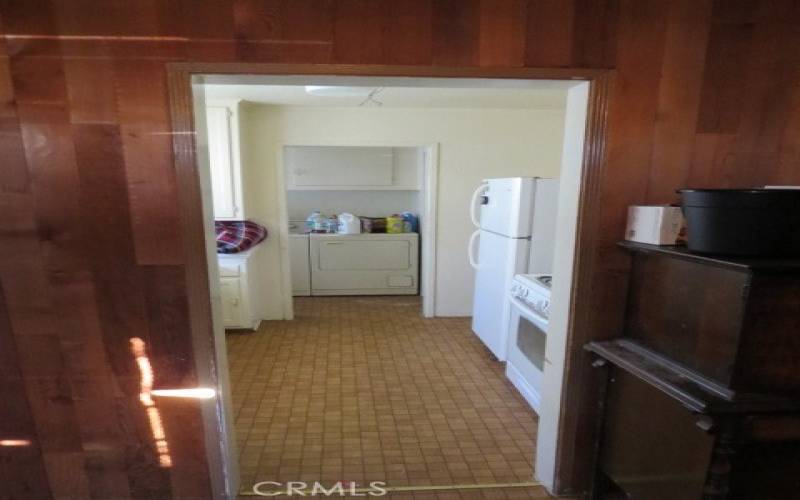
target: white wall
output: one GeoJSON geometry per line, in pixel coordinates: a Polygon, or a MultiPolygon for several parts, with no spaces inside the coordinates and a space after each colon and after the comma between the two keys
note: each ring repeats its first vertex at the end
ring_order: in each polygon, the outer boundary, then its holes
{"type": "Polygon", "coordinates": [[[265,319],[284,319],[283,299],[280,292],[282,284],[280,271],[279,246],[279,226],[275,223],[278,219],[277,212],[276,193],[273,186],[275,182],[268,172],[260,167],[261,163],[259,159],[261,154],[257,144],[260,139],[257,135],[253,135],[249,120],[247,103],[239,102],[235,117],[239,131],[243,208],[245,218],[258,223],[267,228],[269,236],[252,258],[257,260],[253,266],[261,275],[255,282],[256,291],[252,289],[250,306],[253,310],[253,316],[265,319]]]}
{"type": "MultiPolygon", "coordinates": [[[[363,108],[279,107],[251,104],[242,106],[243,169],[249,170],[247,191],[256,193],[258,209],[247,215],[268,228],[271,234],[262,252],[271,271],[264,278],[268,294],[280,291],[278,226],[278,199],[277,152],[282,144],[353,145],[382,145],[386,146],[439,144],[439,176],[438,183],[436,316],[465,316],[471,313],[473,273],[468,264],[466,247],[472,228],[467,214],[471,193],[484,177],[531,176],[557,177],[560,169],[564,118],[564,109],[420,108],[363,108]]],[[[277,308],[281,304],[278,298],[268,295],[267,300],[277,308]]]]}
{"type": "Polygon", "coordinates": [[[545,366],[539,422],[535,469],[537,477],[550,492],[554,491],[555,465],[558,442],[558,429],[562,403],[562,388],[566,356],[577,224],[583,157],[584,139],[589,83],[581,83],[568,91],[564,129],[564,138],[554,256],[552,291],[545,357],[549,362],[545,366]]]}

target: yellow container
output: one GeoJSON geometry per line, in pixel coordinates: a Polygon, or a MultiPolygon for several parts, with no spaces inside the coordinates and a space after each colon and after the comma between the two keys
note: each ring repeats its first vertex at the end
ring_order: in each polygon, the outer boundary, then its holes
{"type": "Polygon", "coordinates": [[[387,217],[386,222],[387,220],[386,232],[392,234],[398,234],[404,232],[404,220],[401,215],[394,214],[391,216],[387,217]]]}

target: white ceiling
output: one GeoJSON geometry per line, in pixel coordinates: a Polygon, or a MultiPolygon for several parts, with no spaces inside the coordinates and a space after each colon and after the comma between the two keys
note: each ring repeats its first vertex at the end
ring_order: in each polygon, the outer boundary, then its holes
{"type": "MultiPolygon", "coordinates": [[[[415,79],[416,81],[402,83],[410,86],[397,86],[379,85],[395,82],[375,81],[375,85],[364,85],[373,82],[359,81],[347,85],[370,89],[383,88],[374,98],[382,103],[383,107],[510,108],[562,109],[566,101],[566,90],[571,83],[558,81],[525,82],[518,85],[509,80],[500,84],[490,83],[494,88],[466,87],[464,81],[441,81],[432,82],[415,79]],[[451,86],[430,86],[434,84],[451,86]]],[[[365,100],[365,96],[316,96],[307,94],[303,85],[225,84],[205,84],[207,99],[238,99],[258,103],[281,106],[357,107],[365,100]]],[[[481,80],[473,83],[481,87],[481,80]]],[[[376,106],[373,102],[364,106],[376,106]]]]}

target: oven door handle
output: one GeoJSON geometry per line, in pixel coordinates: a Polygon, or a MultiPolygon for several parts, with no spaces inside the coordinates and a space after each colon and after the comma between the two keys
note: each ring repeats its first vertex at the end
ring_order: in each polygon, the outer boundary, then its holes
{"type": "Polygon", "coordinates": [[[511,294],[509,298],[512,305],[518,312],[521,315],[536,325],[540,329],[547,334],[548,320],[537,313],[520,300],[511,294]]]}

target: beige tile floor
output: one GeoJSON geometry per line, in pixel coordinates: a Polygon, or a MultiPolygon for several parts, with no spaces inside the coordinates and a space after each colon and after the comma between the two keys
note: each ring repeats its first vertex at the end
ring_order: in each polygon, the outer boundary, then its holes
{"type": "MultiPolygon", "coordinates": [[[[259,481],[319,481],[329,484],[342,479],[355,482],[384,481],[390,486],[493,484],[532,481],[537,417],[504,377],[503,369],[471,332],[468,318],[421,319],[419,297],[316,297],[295,299],[296,320],[264,322],[258,332],[227,333],[243,492],[259,481]]],[[[542,498],[540,488],[515,488],[497,490],[395,493],[388,498],[542,498]]]]}

